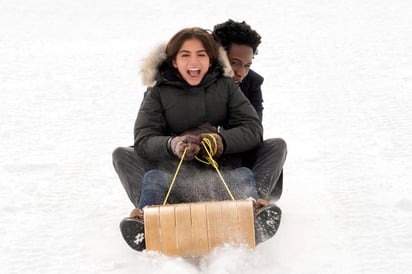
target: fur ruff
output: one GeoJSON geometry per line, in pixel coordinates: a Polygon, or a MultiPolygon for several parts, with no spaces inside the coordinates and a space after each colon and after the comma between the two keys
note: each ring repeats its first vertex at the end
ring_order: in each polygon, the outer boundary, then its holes
{"type": "MultiPolygon", "coordinates": [[[[154,86],[156,83],[156,78],[158,74],[158,68],[160,64],[166,60],[166,55],[165,51],[166,49],[166,45],[167,44],[163,43],[154,48],[147,57],[142,60],[140,71],[141,76],[143,85],[150,87],[154,86]]],[[[230,65],[229,58],[228,60],[227,54],[223,47],[219,47],[219,63],[223,66],[224,72],[224,76],[229,77],[233,77],[233,71],[230,65]]]]}

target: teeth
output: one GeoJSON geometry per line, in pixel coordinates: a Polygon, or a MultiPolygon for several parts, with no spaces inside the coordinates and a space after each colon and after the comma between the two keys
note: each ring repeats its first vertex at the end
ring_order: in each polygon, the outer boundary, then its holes
{"type": "Polygon", "coordinates": [[[189,75],[194,76],[195,76],[199,75],[200,71],[200,69],[196,68],[192,69],[188,69],[188,71],[189,75]]]}

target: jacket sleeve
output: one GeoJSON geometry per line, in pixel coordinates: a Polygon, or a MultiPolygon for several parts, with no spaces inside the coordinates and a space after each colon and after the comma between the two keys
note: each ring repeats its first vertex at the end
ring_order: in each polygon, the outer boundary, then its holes
{"type": "Polygon", "coordinates": [[[134,130],[134,147],[137,153],[144,158],[150,160],[159,160],[172,157],[167,146],[167,142],[170,136],[165,135],[167,124],[163,114],[160,96],[158,89],[152,88],[147,91],[139,110],[135,123],[134,130]]]}
{"type": "Polygon", "coordinates": [[[250,97],[248,98],[255,109],[258,115],[260,120],[264,119],[263,118],[263,106],[262,101],[263,103],[262,96],[261,86],[258,86],[254,87],[250,97]]]}
{"type": "Polygon", "coordinates": [[[263,97],[261,87],[264,81],[264,78],[253,70],[250,70],[246,78],[244,79],[240,85],[242,91],[246,96],[249,100],[255,109],[261,121],[262,121],[263,117],[263,97]]]}
{"type": "Polygon", "coordinates": [[[263,126],[253,106],[237,85],[233,83],[230,88],[228,100],[228,124],[222,132],[220,133],[224,142],[225,147],[224,154],[240,153],[254,148],[263,142],[263,126]]]}

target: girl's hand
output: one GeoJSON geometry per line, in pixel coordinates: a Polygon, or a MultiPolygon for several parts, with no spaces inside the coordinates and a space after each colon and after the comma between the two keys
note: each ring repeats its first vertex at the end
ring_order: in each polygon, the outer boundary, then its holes
{"type": "MultiPolygon", "coordinates": [[[[216,133],[204,133],[200,135],[200,141],[202,142],[206,142],[206,146],[209,151],[210,155],[211,153],[212,158],[219,158],[223,152],[224,148],[224,145],[222,139],[220,135],[216,133]]],[[[202,143],[200,154],[201,154],[203,158],[207,158],[209,156],[208,155],[202,143]]]]}
{"type": "Polygon", "coordinates": [[[190,160],[194,159],[197,154],[199,153],[200,149],[200,140],[198,136],[194,135],[186,134],[188,135],[185,135],[173,137],[170,143],[171,149],[174,154],[175,154],[180,160],[183,155],[183,154],[186,148],[187,149],[185,155],[184,160],[190,160]]]}

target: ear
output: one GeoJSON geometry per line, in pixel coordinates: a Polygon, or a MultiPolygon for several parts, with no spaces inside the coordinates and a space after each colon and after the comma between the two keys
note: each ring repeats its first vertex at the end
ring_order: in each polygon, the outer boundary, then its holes
{"type": "Polygon", "coordinates": [[[177,69],[177,64],[175,58],[172,62],[173,67],[177,69]]]}

